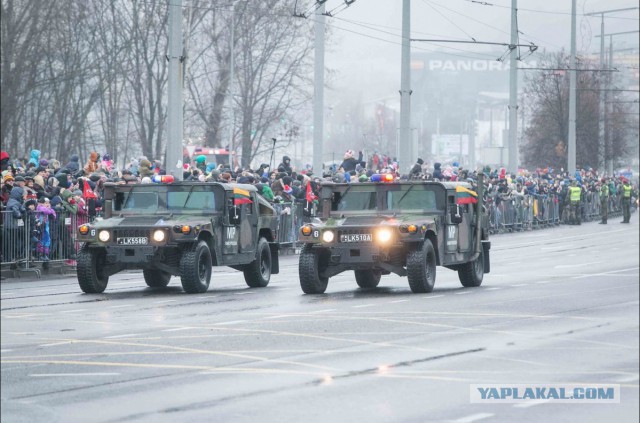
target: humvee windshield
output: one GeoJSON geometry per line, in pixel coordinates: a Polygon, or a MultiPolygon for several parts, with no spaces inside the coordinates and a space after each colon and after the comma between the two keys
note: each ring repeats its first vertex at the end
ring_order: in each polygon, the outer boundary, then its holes
{"type": "Polygon", "coordinates": [[[397,210],[397,209],[410,210],[424,210],[444,208],[444,203],[438,207],[436,193],[428,187],[417,185],[404,185],[400,191],[387,191],[387,201],[388,209],[397,210]]]}
{"type": "Polygon", "coordinates": [[[113,206],[114,212],[131,213],[152,213],[165,211],[177,213],[201,213],[207,210],[215,210],[219,211],[223,209],[223,194],[221,188],[205,185],[183,186],[149,186],[141,185],[132,187],[130,191],[116,193],[113,206]]]}
{"type": "Polygon", "coordinates": [[[332,211],[352,211],[375,210],[377,205],[377,193],[369,187],[364,187],[366,190],[351,187],[354,189],[348,189],[343,192],[335,192],[333,201],[332,202],[332,211]]]}

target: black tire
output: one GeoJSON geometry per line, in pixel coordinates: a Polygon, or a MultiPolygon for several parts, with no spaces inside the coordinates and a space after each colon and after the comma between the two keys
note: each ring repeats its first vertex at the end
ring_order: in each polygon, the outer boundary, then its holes
{"type": "Polygon", "coordinates": [[[320,272],[326,265],[325,261],[319,251],[305,247],[300,254],[299,261],[299,276],[301,288],[305,294],[321,294],[325,292],[328,284],[328,278],[319,277],[320,272]]]}
{"type": "Polygon", "coordinates": [[[166,287],[169,283],[172,275],[170,273],[157,269],[148,269],[143,271],[143,275],[146,283],[149,287],[156,288],[162,288],[166,287]]]}
{"type": "Polygon", "coordinates": [[[272,263],[271,258],[271,251],[268,242],[265,238],[260,238],[257,246],[256,259],[244,268],[244,275],[245,281],[248,286],[254,288],[265,287],[269,284],[271,273],[271,267],[272,263]]]}
{"type": "Polygon", "coordinates": [[[407,273],[410,289],[415,293],[428,293],[432,291],[435,285],[436,271],[436,259],[434,247],[429,239],[425,239],[422,247],[412,251],[407,254],[407,273]]]}
{"type": "Polygon", "coordinates": [[[209,247],[205,241],[200,241],[190,248],[183,251],[179,266],[181,277],[181,283],[185,292],[190,293],[202,293],[206,292],[209,286],[212,272],[212,261],[209,247]]]}
{"type": "Polygon", "coordinates": [[[372,289],[377,287],[380,281],[381,277],[381,271],[377,270],[368,270],[354,270],[356,281],[359,287],[365,289],[372,289]]]}
{"type": "Polygon", "coordinates": [[[464,287],[479,287],[482,283],[484,272],[484,252],[485,251],[481,250],[480,255],[474,261],[466,263],[460,266],[458,272],[458,276],[461,283],[464,287]]]}
{"type": "Polygon", "coordinates": [[[95,294],[104,292],[107,286],[109,277],[104,274],[104,270],[106,259],[106,251],[102,248],[91,249],[85,244],[78,253],[77,258],[77,276],[79,285],[83,292],[95,294]]]}

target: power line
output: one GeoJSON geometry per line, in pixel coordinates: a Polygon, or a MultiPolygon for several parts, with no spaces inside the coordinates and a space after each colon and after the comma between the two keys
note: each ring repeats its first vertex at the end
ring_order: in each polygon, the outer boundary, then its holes
{"type": "MultiPolygon", "coordinates": [[[[560,12],[544,10],[536,9],[522,8],[518,8],[518,11],[547,14],[558,15],[571,15],[571,12],[560,12]]],[[[476,4],[483,6],[490,6],[494,7],[510,9],[510,6],[502,5],[488,2],[484,1],[472,0],[464,0],[464,1],[476,4]]],[[[624,17],[616,16],[608,16],[608,18],[618,19],[633,20],[640,20],[637,18],[624,17]]],[[[592,13],[582,13],[584,14],[577,13],[576,16],[594,17],[592,13]]],[[[639,8],[630,8],[627,10],[636,10],[639,8]]]]}

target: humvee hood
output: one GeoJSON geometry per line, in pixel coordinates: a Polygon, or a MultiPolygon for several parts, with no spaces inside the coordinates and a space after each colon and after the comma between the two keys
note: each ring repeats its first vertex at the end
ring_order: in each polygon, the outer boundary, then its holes
{"type": "Polygon", "coordinates": [[[178,224],[181,225],[197,225],[202,224],[202,216],[176,215],[172,217],[159,215],[147,215],[145,216],[114,217],[92,223],[92,227],[99,229],[106,228],[129,227],[134,227],[171,226],[178,224]]]}

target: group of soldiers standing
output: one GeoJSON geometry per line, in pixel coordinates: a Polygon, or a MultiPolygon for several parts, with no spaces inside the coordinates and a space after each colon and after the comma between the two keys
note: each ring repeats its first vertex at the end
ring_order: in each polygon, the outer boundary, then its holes
{"type": "MultiPolygon", "coordinates": [[[[583,189],[578,185],[578,181],[573,181],[567,192],[567,201],[569,205],[569,224],[581,225],[581,204],[583,189]]],[[[620,223],[630,223],[630,215],[631,201],[632,197],[637,197],[637,193],[635,193],[628,179],[624,179],[621,187],[621,203],[623,214],[623,221],[620,223]]],[[[600,224],[607,224],[609,203],[610,199],[610,191],[609,184],[606,178],[602,178],[599,189],[600,205],[601,220],[600,224]]]]}

